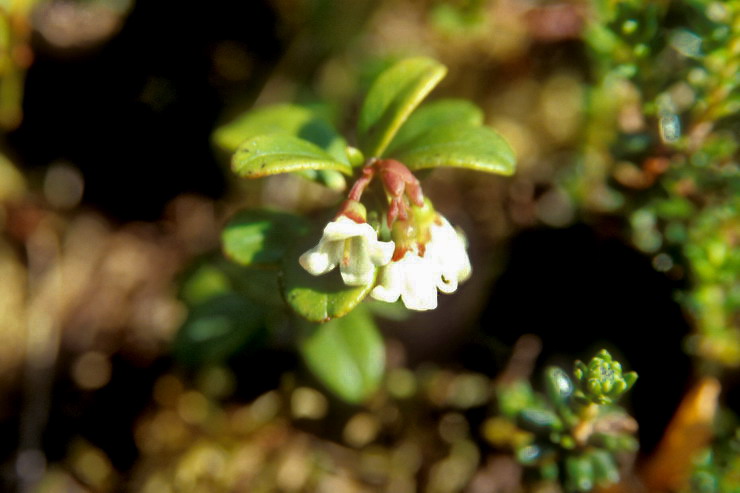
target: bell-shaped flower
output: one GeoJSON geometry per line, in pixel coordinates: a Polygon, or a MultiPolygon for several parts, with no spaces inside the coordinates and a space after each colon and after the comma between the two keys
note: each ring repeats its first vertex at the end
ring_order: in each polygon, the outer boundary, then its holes
{"type": "MultiPolygon", "coordinates": [[[[429,240],[424,244],[408,242],[403,256],[382,268],[378,283],[371,292],[372,297],[381,301],[396,302],[400,297],[406,307],[415,310],[429,310],[437,307],[437,290],[447,293],[453,293],[457,288],[459,283],[467,279],[471,273],[471,266],[467,254],[464,236],[456,231],[442,215],[435,215],[434,220],[428,224],[428,234],[419,236],[426,236],[429,240]]],[[[400,228],[396,231],[415,231],[414,227],[400,228]]]]}
{"type": "Polygon", "coordinates": [[[472,273],[471,265],[466,250],[466,242],[464,236],[459,232],[442,216],[438,215],[436,220],[430,226],[430,241],[426,244],[425,257],[429,257],[431,262],[437,267],[439,274],[437,281],[437,288],[444,293],[453,293],[457,288],[459,283],[468,279],[472,273]]]}
{"type": "Polygon", "coordinates": [[[317,245],[300,256],[299,262],[303,268],[313,275],[318,276],[329,272],[339,265],[340,272],[344,283],[350,286],[362,286],[373,282],[376,268],[389,263],[394,251],[394,243],[379,241],[377,233],[367,222],[359,223],[348,217],[341,215],[335,220],[327,224],[317,245]]]}
{"type": "Polygon", "coordinates": [[[379,301],[394,302],[401,298],[405,306],[409,309],[422,311],[437,308],[437,279],[439,275],[435,267],[429,258],[420,256],[416,252],[408,250],[401,259],[394,261],[382,268],[378,284],[371,290],[371,296],[379,301]]]}

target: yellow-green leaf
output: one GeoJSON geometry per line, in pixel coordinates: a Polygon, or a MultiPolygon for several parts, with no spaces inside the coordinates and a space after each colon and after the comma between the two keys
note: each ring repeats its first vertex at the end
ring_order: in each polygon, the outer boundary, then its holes
{"type": "Polygon", "coordinates": [[[352,168],[348,163],[339,161],[315,144],[291,135],[281,134],[268,134],[249,138],[241,144],[232,158],[232,169],[237,175],[248,178],[257,178],[275,174],[308,170],[336,170],[348,175],[352,175],[352,168]]]}
{"type": "Polygon", "coordinates": [[[395,150],[404,147],[410,142],[436,128],[453,124],[463,127],[477,127],[483,124],[483,112],[474,104],[466,100],[454,99],[443,99],[421,105],[418,109],[411,114],[393,139],[386,154],[392,157],[395,150]]]}
{"type": "Polygon", "coordinates": [[[398,130],[411,113],[446,74],[447,68],[431,58],[419,57],[401,60],[380,74],[371,87],[361,108],[358,124],[358,137],[360,148],[366,157],[381,157],[398,130]]]}
{"type": "Polygon", "coordinates": [[[487,127],[473,127],[451,124],[432,129],[408,143],[402,148],[395,151],[392,157],[402,162],[412,170],[416,170],[446,166],[465,168],[504,175],[512,175],[515,170],[515,156],[510,146],[498,133],[487,127]]]}
{"type": "Polygon", "coordinates": [[[310,142],[321,148],[337,160],[341,162],[349,162],[346,153],[347,142],[333,127],[329,122],[324,119],[313,109],[291,104],[280,104],[251,110],[232,121],[218,128],[213,135],[214,143],[226,152],[231,153],[235,152],[241,143],[247,139],[261,135],[274,134],[291,135],[310,142]]]}

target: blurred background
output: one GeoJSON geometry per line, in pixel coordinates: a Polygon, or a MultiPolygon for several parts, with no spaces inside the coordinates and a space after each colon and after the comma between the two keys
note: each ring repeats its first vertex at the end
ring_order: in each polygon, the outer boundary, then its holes
{"type": "Polygon", "coordinates": [[[0,490],[29,492],[166,491],[559,491],[557,485],[530,485],[520,464],[485,432],[493,399],[492,385],[513,371],[537,387],[541,370],[550,363],[566,367],[604,347],[641,377],[625,404],[639,424],[640,451],[627,459],[621,491],[641,491],[635,484],[649,484],[649,491],[738,491],[739,434],[740,298],[740,181],[738,177],[740,5],[737,1],[339,0],[256,0],[192,6],[161,0],[1,0],[0,17],[0,490]],[[506,137],[518,155],[518,172],[511,178],[441,169],[423,178],[424,193],[468,236],[474,276],[434,312],[381,321],[390,365],[381,398],[357,408],[335,399],[303,368],[287,333],[208,363],[173,354],[172,345],[189,312],[180,287],[190,268],[219,249],[221,226],[237,208],[263,205],[309,213],[339,202],[341,195],[295,177],[280,176],[246,184],[228,171],[228,153],[211,137],[215,129],[254,107],[290,101],[317,107],[351,140],[359,105],[373,78],[393,61],[411,55],[430,55],[450,70],[431,98],[467,98],[483,108],[487,123],[506,137]]]}

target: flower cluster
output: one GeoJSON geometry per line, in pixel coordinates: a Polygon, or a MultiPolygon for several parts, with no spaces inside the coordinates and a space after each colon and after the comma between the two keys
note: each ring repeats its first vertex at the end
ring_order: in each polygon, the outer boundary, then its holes
{"type": "Polygon", "coordinates": [[[299,263],[310,273],[317,276],[329,272],[338,266],[344,283],[350,286],[363,286],[376,283],[370,293],[373,298],[387,302],[395,302],[400,298],[407,308],[415,310],[429,310],[437,307],[437,291],[450,294],[471,275],[471,266],[467,255],[465,238],[441,215],[434,210],[429,200],[424,198],[418,181],[404,165],[395,160],[373,160],[364,167],[362,177],[356,182],[335,219],[327,224],[317,245],[300,256],[299,263]],[[380,177],[387,204],[385,219],[387,228],[375,227],[368,223],[366,210],[360,201],[362,195],[376,176],[380,177]],[[378,238],[380,230],[388,237],[386,242],[378,238]]]}

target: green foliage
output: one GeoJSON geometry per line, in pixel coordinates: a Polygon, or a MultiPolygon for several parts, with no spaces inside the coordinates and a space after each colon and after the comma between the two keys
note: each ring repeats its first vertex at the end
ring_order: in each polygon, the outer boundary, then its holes
{"type": "MultiPolygon", "coordinates": [[[[457,100],[444,100],[425,105],[415,114],[410,114],[445,74],[445,68],[429,58],[414,58],[399,62],[380,74],[370,89],[361,110],[358,126],[360,146],[367,156],[381,156],[387,147],[393,156],[405,162],[411,170],[443,166],[454,166],[510,175],[514,168],[514,156],[508,144],[493,130],[482,126],[482,112],[471,103],[457,100]]],[[[355,166],[362,158],[361,152],[346,145],[346,141],[311,109],[293,105],[277,105],[249,113],[218,129],[214,135],[214,141],[224,149],[235,149],[232,165],[238,175],[251,178],[286,172],[335,170],[351,174],[350,158],[355,166]]],[[[286,247],[305,231],[299,220],[289,215],[263,212],[242,212],[226,226],[223,237],[225,254],[242,265],[274,263],[282,258],[282,284],[284,297],[295,312],[312,322],[326,321],[345,315],[364,299],[372,286],[348,287],[343,285],[337,275],[311,276],[296,261],[300,247],[285,256],[286,247]]]]}
{"type": "Polygon", "coordinates": [[[727,493],[740,491],[740,427],[736,427],[734,431],[723,437],[701,454],[696,463],[690,482],[690,489],[685,490],[697,493],[727,493]]]}
{"type": "Polygon", "coordinates": [[[306,364],[319,379],[333,392],[348,402],[359,403],[377,390],[383,375],[385,360],[385,350],[382,338],[366,309],[355,309],[348,316],[322,324],[306,324],[307,333],[300,343],[299,348],[306,364]]]}
{"type": "Polygon", "coordinates": [[[263,309],[257,304],[235,293],[226,293],[211,297],[191,309],[187,319],[183,324],[173,342],[172,351],[174,357],[185,364],[198,365],[217,363],[225,360],[256,341],[264,335],[263,309]]]}
{"type": "Polygon", "coordinates": [[[507,443],[514,447],[517,461],[537,472],[539,479],[553,481],[562,478],[568,491],[589,491],[598,485],[604,486],[620,480],[616,454],[636,450],[637,443],[632,434],[636,429],[634,422],[615,402],[633,385],[638,376],[633,372],[623,374],[620,363],[613,360],[607,350],[601,350],[587,365],[579,361],[575,363],[573,378],[560,368],[550,367],[545,370],[544,384],[546,392],[542,395],[532,390],[528,383],[520,381],[512,384],[500,384],[497,393],[499,413],[516,426],[508,431],[509,438],[502,440],[500,434],[495,441],[507,443]]]}
{"type": "Polygon", "coordinates": [[[411,114],[395,136],[388,148],[388,155],[395,155],[395,151],[400,148],[411,147],[409,143],[438,127],[445,126],[457,126],[465,128],[477,127],[483,124],[484,116],[480,108],[466,100],[450,99],[443,99],[423,104],[411,114]]]}
{"type": "Polygon", "coordinates": [[[308,223],[303,217],[278,211],[262,210],[245,210],[238,213],[227,223],[222,233],[222,242],[224,254],[230,259],[239,264],[247,266],[252,265],[278,265],[282,259],[286,251],[295,239],[305,234],[308,228],[308,223]]]}
{"type": "MultiPolygon", "coordinates": [[[[278,135],[295,137],[319,147],[336,162],[347,164],[351,162],[349,157],[352,153],[344,139],[320,113],[314,109],[296,105],[282,104],[258,109],[244,114],[229,123],[217,128],[213,135],[213,141],[220,149],[229,154],[236,152],[247,139],[267,135],[278,135]]],[[[294,168],[289,171],[297,171],[301,176],[320,183],[336,190],[341,190],[346,186],[342,174],[332,169],[305,169],[299,170],[294,168]]],[[[236,169],[237,163],[231,163],[239,175],[242,168],[236,169]]],[[[242,172],[249,171],[253,168],[246,167],[242,172]]],[[[260,173],[258,162],[256,171],[260,173]]],[[[322,159],[328,159],[324,154],[322,159]]]]}
{"type": "Polygon", "coordinates": [[[246,139],[262,135],[275,134],[291,135],[310,142],[324,150],[338,161],[348,162],[346,154],[346,141],[320,113],[308,107],[286,104],[282,104],[258,109],[244,114],[233,121],[216,129],[213,135],[213,141],[223,150],[230,153],[235,152],[246,139]]]}
{"type": "Polygon", "coordinates": [[[421,57],[403,60],[395,64],[381,74],[372,85],[362,106],[357,127],[359,146],[366,156],[381,157],[394,136],[406,119],[443,77],[447,71],[446,67],[433,60],[421,57]]]}
{"type": "MultiPolygon", "coordinates": [[[[226,225],[222,235],[224,255],[239,266],[226,267],[219,261],[208,265],[192,275],[183,290],[183,297],[194,305],[190,318],[181,331],[183,354],[192,351],[191,344],[203,332],[211,332],[214,345],[237,332],[246,342],[256,327],[234,318],[248,315],[233,309],[239,296],[268,310],[284,313],[286,307],[293,315],[292,325],[312,328],[299,347],[308,367],[333,393],[350,402],[360,402],[375,390],[382,374],[384,350],[369,311],[359,306],[374,287],[378,276],[372,255],[385,257],[389,243],[365,237],[365,209],[358,199],[376,173],[384,173],[393,192],[394,207],[409,207],[409,199],[419,205],[417,180],[403,171],[450,166],[508,175],[514,172],[514,156],[508,144],[494,131],[482,125],[483,113],[473,104],[459,100],[441,100],[416,108],[446,74],[446,68],[434,60],[422,57],[401,60],[381,72],[370,87],[361,107],[357,127],[358,148],[352,147],[317,110],[302,106],[285,104],[256,109],[215,130],[213,142],[224,151],[232,153],[232,170],[243,178],[256,178],[281,173],[296,173],[340,191],[346,184],[341,174],[358,178],[341,213],[354,217],[354,227],[336,223],[335,230],[344,231],[303,264],[298,261],[317,241],[307,220],[293,214],[264,210],[239,211],[226,225]],[[364,263],[347,264],[341,277],[336,264],[350,261],[344,234],[361,235],[352,243],[365,258],[364,263]],[[357,271],[372,282],[349,286],[343,275],[357,271]],[[378,158],[392,157],[402,162],[377,170],[371,167],[378,158]]],[[[369,217],[377,233],[380,214],[374,209],[369,217]]],[[[454,275],[467,276],[464,265],[460,263],[454,275]]],[[[207,358],[224,357],[218,350],[211,350],[207,358]]]]}
{"type": "Polygon", "coordinates": [[[348,175],[352,175],[352,169],[348,162],[339,161],[318,146],[310,142],[294,136],[281,134],[266,134],[250,138],[241,143],[232,160],[232,169],[237,175],[247,178],[258,178],[274,174],[310,170],[336,170],[348,175]]]}
{"type": "Polygon", "coordinates": [[[513,153],[505,140],[492,130],[486,127],[467,127],[454,123],[434,128],[416,138],[403,147],[397,149],[397,158],[408,165],[411,170],[417,170],[442,166],[447,166],[464,168],[507,175],[513,174],[515,167],[515,162],[513,153]]]}
{"type": "Polygon", "coordinates": [[[688,276],[689,286],[679,297],[696,322],[697,332],[687,342],[691,352],[705,360],[705,367],[713,372],[740,365],[740,331],[736,315],[740,290],[740,263],[737,258],[738,245],[740,174],[738,143],[740,72],[740,1],[689,0],[646,4],[635,1],[597,1],[597,15],[587,28],[585,40],[591,51],[597,83],[590,90],[590,129],[583,145],[588,156],[604,156],[604,162],[594,164],[569,187],[586,207],[598,210],[609,209],[629,218],[632,240],[639,249],[653,255],[656,268],[672,276],[688,276]],[[628,112],[639,117],[628,124],[622,116],[628,112]]]}

